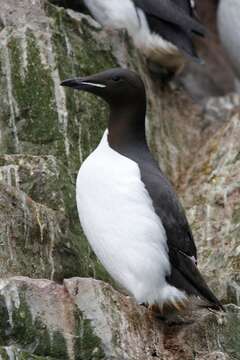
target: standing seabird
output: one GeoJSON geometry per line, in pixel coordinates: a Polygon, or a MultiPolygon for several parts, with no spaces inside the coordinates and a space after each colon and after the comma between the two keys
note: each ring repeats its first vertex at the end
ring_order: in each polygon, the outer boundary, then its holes
{"type": "Polygon", "coordinates": [[[219,6],[217,19],[218,17],[218,29],[221,41],[222,44],[230,61],[236,76],[236,80],[235,85],[236,85],[236,89],[240,94],[240,20],[240,0],[221,0],[219,6]]]}
{"type": "Polygon", "coordinates": [[[98,146],[83,163],[78,173],[76,193],[77,203],[80,220],[85,234],[95,253],[111,276],[141,303],[151,306],[158,304],[161,309],[166,304],[173,304],[177,308],[192,295],[200,297],[207,301],[209,306],[218,309],[222,309],[221,304],[208,287],[197,268],[197,254],[192,234],[183,209],[172,187],[158,166],[149,150],[146,140],[145,131],[146,97],[144,84],[137,74],[129,70],[116,68],[89,77],[64,80],[61,85],[92,93],[104,99],[110,105],[110,114],[108,126],[98,146]]]}
{"type": "Polygon", "coordinates": [[[193,35],[204,36],[204,28],[194,16],[194,2],[191,0],[99,0],[83,0],[87,7],[96,20],[108,29],[126,29],[133,40],[137,48],[139,48],[151,63],[156,63],[170,70],[175,71],[179,69],[183,63],[182,53],[199,62],[192,40],[193,35]]]}

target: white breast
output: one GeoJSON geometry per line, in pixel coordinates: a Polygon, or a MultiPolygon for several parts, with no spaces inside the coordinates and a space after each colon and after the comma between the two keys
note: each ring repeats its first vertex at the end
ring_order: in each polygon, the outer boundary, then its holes
{"type": "Polygon", "coordinates": [[[183,293],[167,284],[165,278],[170,273],[170,267],[166,243],[166,234],[160,219],[154,211],[151,199],[140,177],[138,164],[110,148],[107,139],[106,131],[101,142],[94,152],[87,158],[80,169],[77,180],[77,204],[81,223],[84,231],[94,251],[111,276],[131,293],[140,302],[152,303],[156,302],[163,303],[170,297],[184,297],[183,293]]]}
{"type": "Polygon", "coordinates": [[[122,29],[130,27],[137,29],[139,25],[135,8],[132,1],[130,0],[83,0],[88,8],[97,21],[103,25],[111,29],[122,29]]]}

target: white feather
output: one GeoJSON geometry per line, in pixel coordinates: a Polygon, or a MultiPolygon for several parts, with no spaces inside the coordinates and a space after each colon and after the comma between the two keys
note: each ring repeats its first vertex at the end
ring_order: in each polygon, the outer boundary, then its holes
{"type": "Polygon", "coordinates": [[[193,10],[196,6],[195,1],[196,0],[190,0],[190,3],[193,10]]]}
{"type": "Polygon", "coordinates": [[[96,20],[104,26],[110,29],[127,29],[128,33],[133,39],[135,44],[144,54],[148,58],[154,61],[158,61],[164,65],[168,65],[168,62],[172,63],[173,59],[168,60],[170,56],[175,56],[177,59],[177,64],[179,64],[179,58],[182,58],[176,46],[162,38],[159,34],[154,33],[153,34],[149,28],[145,14],[141,9],[135,7],[131,0],[84,0],[86,5],[96,20]]]}
{"type": "MultiPolygon", "coordinates": [[[[218,28],[221,41],[230,61],[232,66],[235,73],[238,78],[238,81],[240,81],[240,20],[239,22],[240,14],[240,0],[221,0],[219,5],[218,12],[218,28]]],[[[236,89],[239,93],[239,86],[236,81],[237,89],[236,89]]]]}
{"type": "Polygon", "coordinates": [[[141,179],[138,164],[113,150],[108,143],[106,130],[100,143],[94,152],[85,160],[80,169],[77,180],[77,206],[82,227],[94,251],[106,269],[114,279],[133,295],[139,303],[159,304],[176,299],[185,299],[185,293],[166,283],[166,277],[170,272],[170,266],[165,231],[160,219],[155,213],[151,199],[141,179]]]}

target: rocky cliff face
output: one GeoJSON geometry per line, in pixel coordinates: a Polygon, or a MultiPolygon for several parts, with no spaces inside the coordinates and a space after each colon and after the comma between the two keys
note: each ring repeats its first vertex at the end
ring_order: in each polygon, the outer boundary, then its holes
{"type": "Polygon", "coordinates": [[[239,255],[239,188],[240,137],[239,99],[236,95],[217,99],[209,99],[204,110],[193,102],[187,93],[174,83],[163,86],[161,79],[152,78],[143,61],[124,32],[110,35],[88,16],[55,5],[45,0],[0,0],[0,225],[0,359],[92,359],[140,360],[163,359],[240,359],[239,318],[239,255]],[[146,83],[149,99],[147,127],[149,142],[161,166],[172,180],[182,197],[191,221],[199,250],[200,264],[211,285],[227,305],[227,313],[222,315],[201,311],[190,311],[186,315],[192,324],[181,326],[168,326],[151,317],[147,311],[102,281],[113,283],[90,249],[80,227],[75,207],[75,178],[80,164],[99,141],[106,124],[107,109],[103,103],[90,95],[65,90],[59,86],[61,80],[76,74],[87,75],[107,67],[128,66],[138,70],[146,83]]]}

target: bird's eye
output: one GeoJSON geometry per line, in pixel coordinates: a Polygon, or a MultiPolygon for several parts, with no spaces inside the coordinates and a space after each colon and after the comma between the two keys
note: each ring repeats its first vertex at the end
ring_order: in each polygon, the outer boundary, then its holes
{"type": "Polygon", "coordinates": [[[112,77],[112,80],[115,81],[119,81],[120,79],[120,77],[116,75],[112,77]]]}

